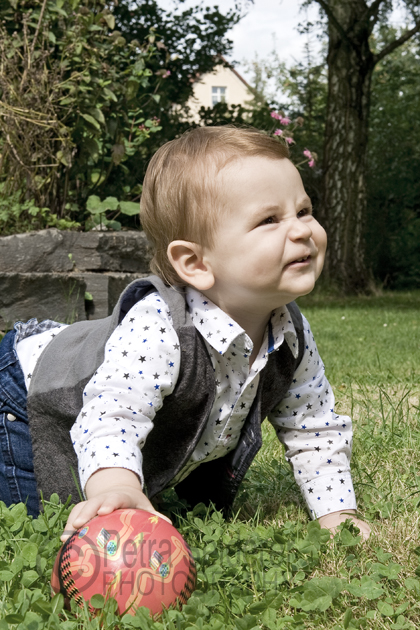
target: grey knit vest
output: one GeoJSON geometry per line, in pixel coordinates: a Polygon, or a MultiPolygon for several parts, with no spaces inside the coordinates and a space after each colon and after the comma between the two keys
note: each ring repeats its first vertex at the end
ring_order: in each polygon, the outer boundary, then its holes
{"type": "MultiPolygon", "coordinates": [[[[204,340],[194,326],[186,307],[184,291],[167,287],[156,275],[132,282],[123,292],[111,316],[101,320],[78,322],[65,329],[49,344],[41,355],[33,373],[28,394],[27,406],[33,449],[35,473],[39,490],[46,499],[55,491],[64,502],[71,493],[73,501],[77,501],[78,495],[71,470],[77,474],[78,464],[69,433],[83,405],[83,390],[104,359],[104,351],[107,340],[131,307],[151,291],[157,290],[169,308],[181,348],[181,364],[179,377],[173,393],[165,398],[163,405],[154,418],[154,427],[150,433],[143,448],[143,470],[149,499],[167,487],[189,459],[197,444],[206,424],[214,402],[216,388],[213,368],[204,340]]],[[[292,302],[288,307],[298,336],[299,354],[295,360],[286,342],[270,355],[266,366],[262,372],[257,393],[244,425],[238,444],[234,451],[223,458],[201,465],[177,486],[177,492],[191,503],[212,501],[220,509],[229,508],[245,473],[261,446],[261,420],[281,402],[288,390],[303,353],[304,340],[301,315],[296,305],[292,302]]]]}

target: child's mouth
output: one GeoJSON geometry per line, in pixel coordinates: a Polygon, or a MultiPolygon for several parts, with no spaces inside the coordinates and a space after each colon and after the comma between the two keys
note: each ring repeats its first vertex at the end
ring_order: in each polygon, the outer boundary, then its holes
{"type": "Polygon", "coordinates": [[[295,260],[288,264],[287,266],[290,266],[307,262],[311,259],[311,255],[308,255],[301,258],[295,260]]]}

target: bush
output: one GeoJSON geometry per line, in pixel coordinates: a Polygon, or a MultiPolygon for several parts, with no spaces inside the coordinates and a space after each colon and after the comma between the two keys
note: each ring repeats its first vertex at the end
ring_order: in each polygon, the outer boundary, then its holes
{"type": "Polygon", "coordinates": [[[139,194],[141,189],[126,185],[125,176],[127,169],[125,163],[159,127],[158,119],[145,119],[141,108],[147,99],[158,102],[161,77],[154,77],[152,87],[149,63],[156,50],[154,33],[150,32],[144,44],[134,40],[129,42],[115,29],[114,17],[104,0],[51,0],[20,2],[0,2],[0,61],[2,68],[0,79],[0,179],[3,183],[2,197],[18,198],[22,205],[19,217],[28,221],[31,214],[25,205],[30,199],[33,207],[48,208],[61,219],[70,212],[79,221],[84,217],[80,211],[89,195],[103,191],[112,173],[116,172],[114,192],[118,199],[139,194]]]}

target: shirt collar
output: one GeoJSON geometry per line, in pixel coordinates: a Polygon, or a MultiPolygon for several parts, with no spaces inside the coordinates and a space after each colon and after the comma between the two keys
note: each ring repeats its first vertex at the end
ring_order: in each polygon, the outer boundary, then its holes
{"type": "Polygon", "coordinates": [[[296,331],[289,311],[286,306],[283,306],[274,310],[270,321],[272,329],[273,348],[270,342],[270,333],[269,336],[269,343],[268,352],[270,353],[274,350],[278,349],[285,339],[294,357],[297,358],[298,354],[298,340],[296,331]]]}
{"type": "MultiPolygon", "coordinates": [[[[253,346],[252,340],[241,326],[203,294],[192,287],[186,287],[187,306],[194,325],[204,338],[219,354],[223,354],[233,345],[246,354],[251,354],[253,346]]],[[[298,342],[295,329],[287,307],[283,306],[273,311],[267,331],[268,337],[268,354],[277,350],[285,339],[295,359],[298,354],[298,342]]]]}

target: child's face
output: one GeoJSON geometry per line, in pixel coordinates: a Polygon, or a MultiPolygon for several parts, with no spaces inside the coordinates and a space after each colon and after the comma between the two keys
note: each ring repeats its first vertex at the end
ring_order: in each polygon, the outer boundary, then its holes
{"type": "Polygon", "coordinates": [[[224,168],[219,174],[220,196],[223,200],[225,208],[221,215],[216,233],[214,247],[205,249],[205,256],[210,263],[215,283],[208,293],[210,298],[233,317],[240,310],[267,313],[311,291],[322,270],[326,246],[326,235],[324,230],[311,214],[311,203],[304,189],[300,175],[294,165],[287,159],[274,160],[264,157],[247,157],[224,168]]]}

